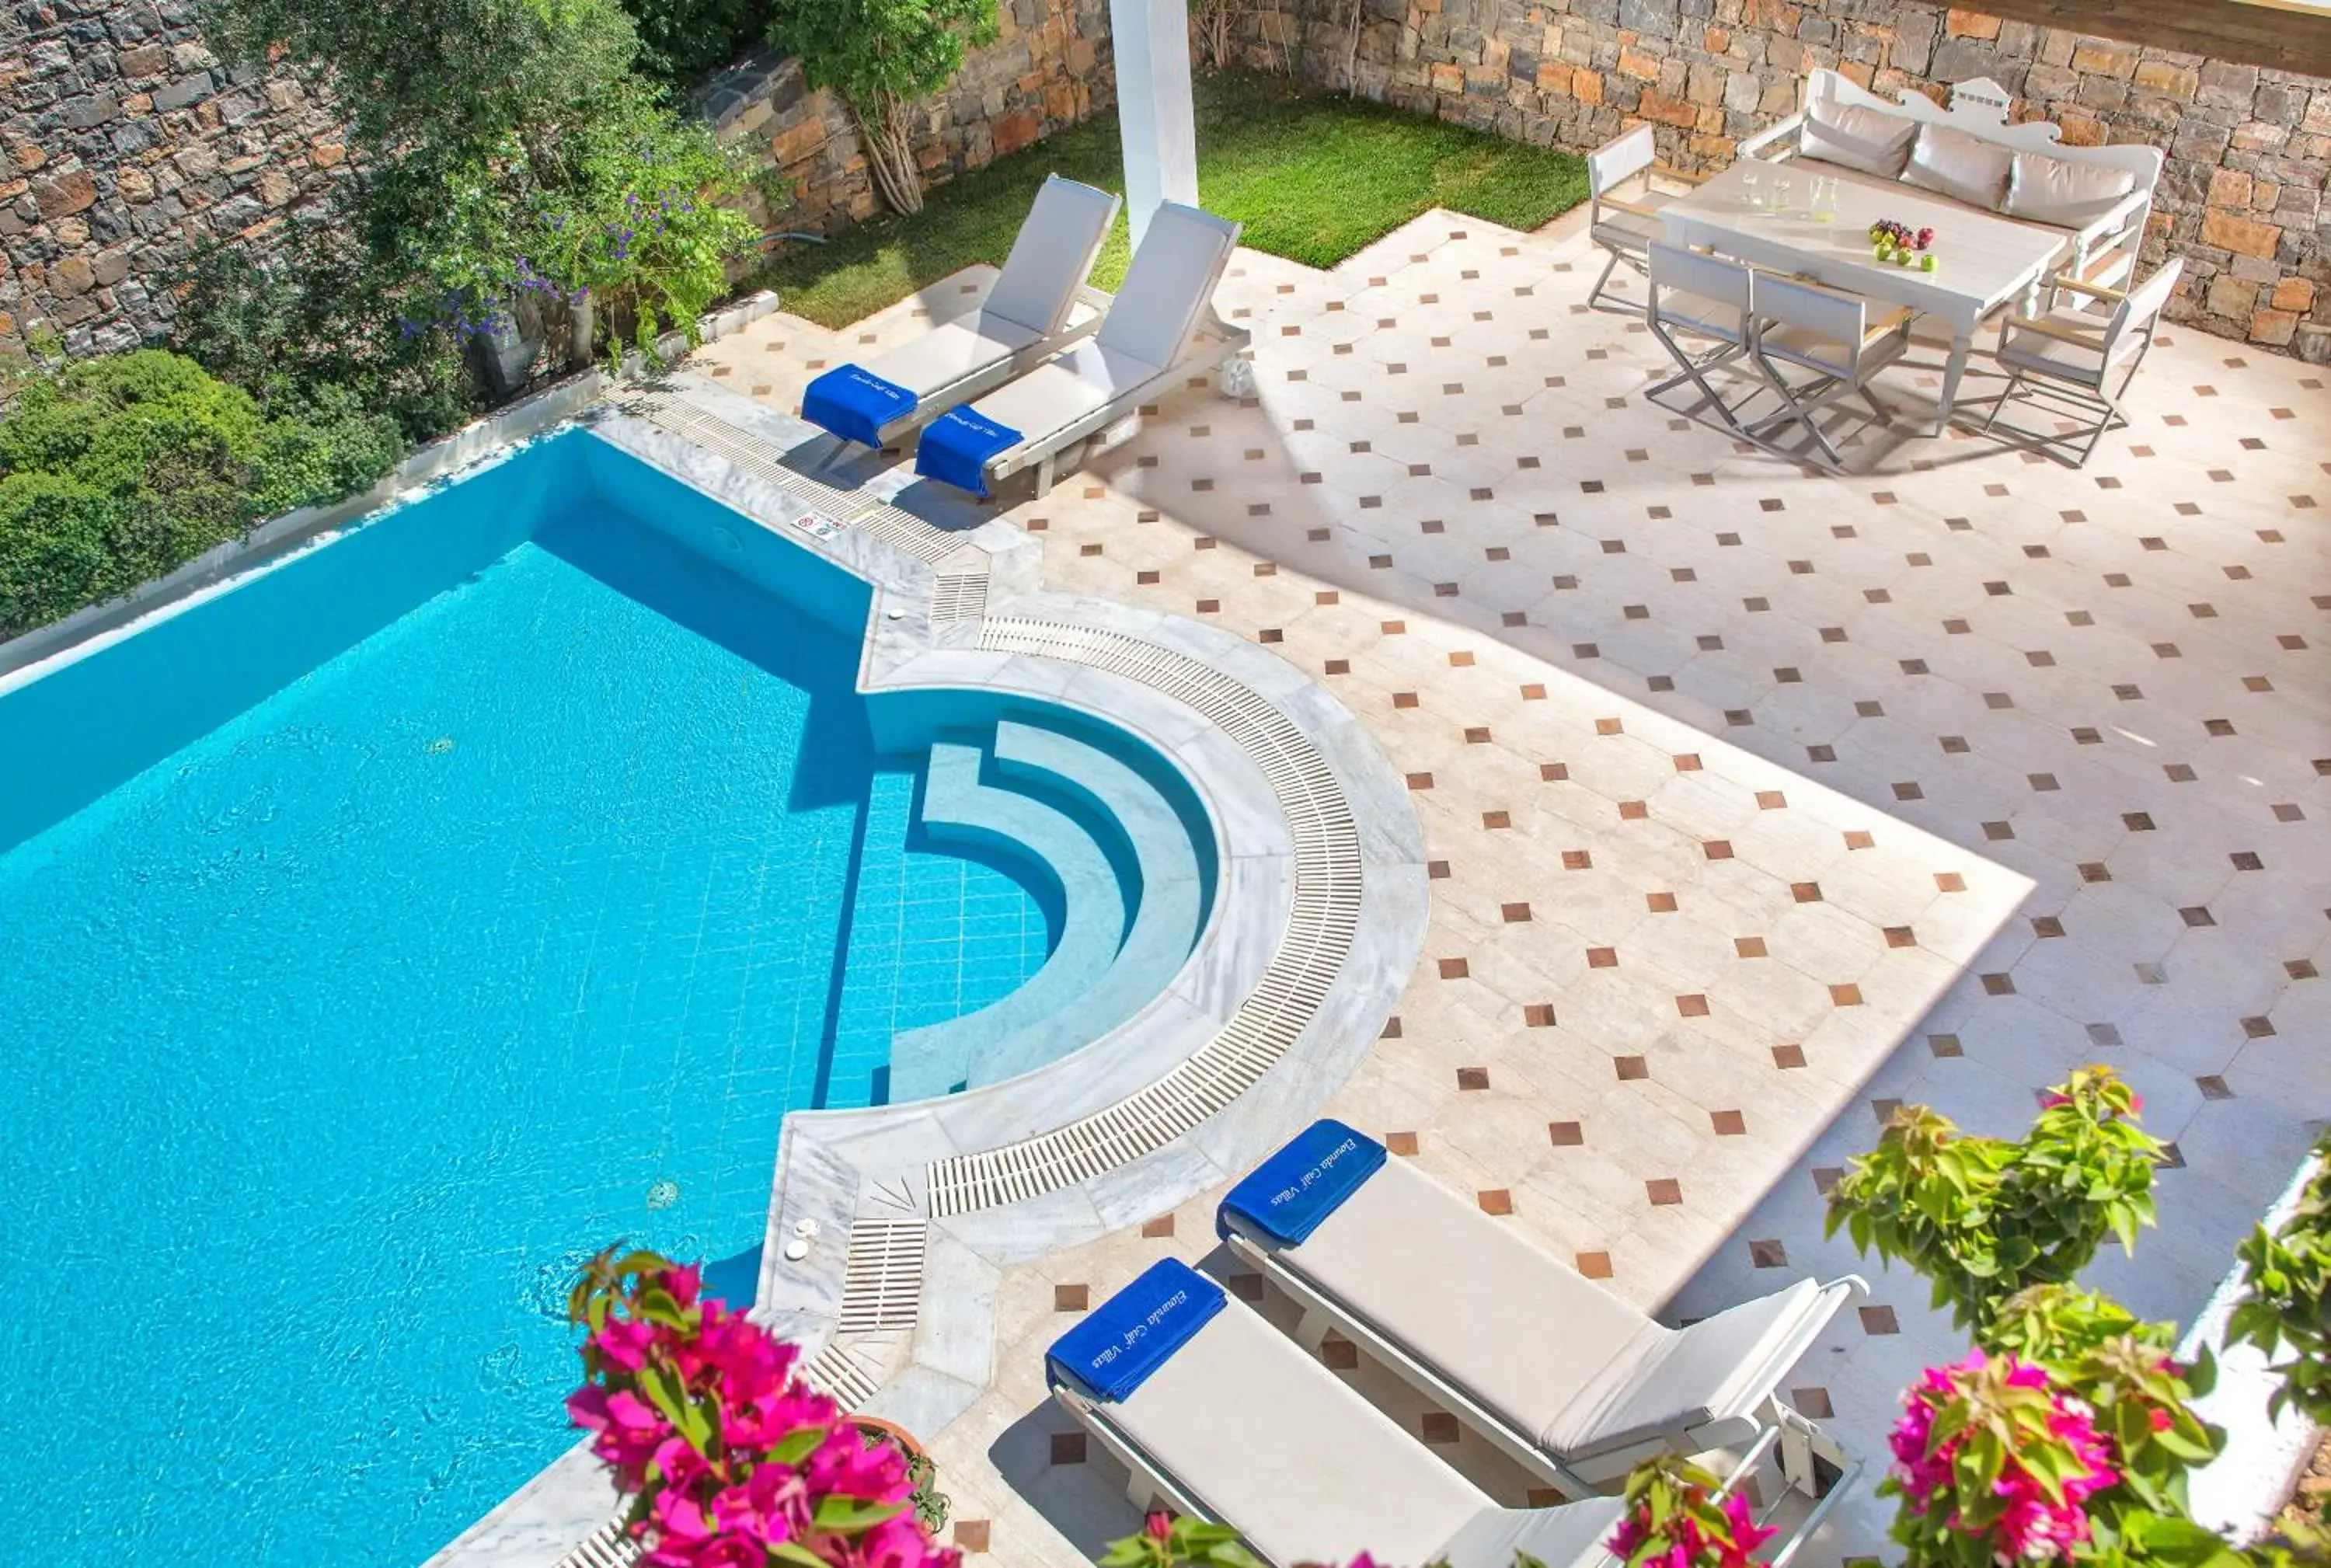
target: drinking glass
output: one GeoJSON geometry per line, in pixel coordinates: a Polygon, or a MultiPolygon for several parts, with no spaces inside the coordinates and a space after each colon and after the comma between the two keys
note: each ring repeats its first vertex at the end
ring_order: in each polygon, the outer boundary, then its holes
{"type": "Polygon", "coordinates": [[[1777,215],[1787,216],[1790,213],[1789,199],[1793,185],[1792,177],[1785,174],[1776,174],[1772,182],[1773,192],[1772,209],[1777,215]]]}
{"type": "Polygon", "coordinates": [[[1838,214],[1838,185],[1835,177],[1817,176],[1813,182],[1811,196],[1812,215],[1816,222],[1826,223],[1834,222],[1838,214]]]}
{"type": "Polygon", "coordinates": [[[1744,204],[1750,212],[1761,212],[1764,208],[1764,201],[1760,173],[1752,166],[1745,171],[1741,181],[1744,204]]]}

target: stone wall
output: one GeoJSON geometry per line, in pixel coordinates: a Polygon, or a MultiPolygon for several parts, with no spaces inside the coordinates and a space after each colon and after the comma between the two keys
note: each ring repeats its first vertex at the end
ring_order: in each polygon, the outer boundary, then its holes
{"type": "MultiPolygon", "coordinates": [[[[290,76],[225,70],[201,42],[188,0],[20,0],[0,10],[0,352],[17,346],[36,328],[54,328],[77,356],[128,347],[165,331],[170,316],[169,275],[200,241],[260,237],[347,169],[338,121],[328,106],[290,76]]],[[[917,146],[928,181],[938,183],[1075,123],[1113,101],[1106,0],[1002,0],[997,41],[974,52],[950,90],[922,107],[917,146]]],[[[756,214],[779,227],[824,232],[871,214],[878,205],[852,122],[830,93],[806,91],[797,62],[755,56],[707,86],[700,106],[728,136],[752,138],[794,197],[790,209],[756,214]]]]}
{"type": "MultiPolygon", "coordinates": [[[[998,0],[998,39],[971,53],[949,90],[918,107],[917,153],[928,185],[936,185],[1080,121],[1115,101],[1107,0],[998,0]]],[[[789,209],[755,214],[774,227],[826,233],[873,214],[880,206],[852,117],[832,93],[806,88],[798,61],[758,53],[705,85],[698,105],[727,138],[748,138],[792,196],[789,209]]]]}
{"type": "Polygon", "coordinates": [[[1987,75],[2016,95],[2016,117],[2054,119],[2069,143],[2146,142],[2169,153],[2147,248],[2149,261],[2183,253],[2189,279],[2169,314],[2208,330],[2324,361],[2331,358],[2331,214],[2324,209],[2331,166],[2331,81],[1910,0],[1269,0],[1235,16],[1239,52],[1250,62],[1515,138],[1584,149],[1644,121],[1656,127],[1663,159],[1686,170],[1727,162],[1738,140],[1792,111],[1803,71],[1828,66],[1882,92],[1927,91],[1941,100],[1947,84],[1987,75]]]}
{"type": "Polygon", "coordinates": [[[69,349],[82,354],[130,346],[162,328],[169,314],[166,276],[200,239],[232,239],[266,230],[285,210],[317,194],[346,166],[335,118],[290,78],[224,70],[201,42],[183,0],[28,0],[0,11],[0,349],[17,344],[40,324],[61,332],[69,349]]]}

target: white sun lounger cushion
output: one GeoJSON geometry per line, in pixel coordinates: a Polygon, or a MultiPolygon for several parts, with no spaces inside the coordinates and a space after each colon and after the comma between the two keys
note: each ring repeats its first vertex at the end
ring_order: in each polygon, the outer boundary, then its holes
{"type": "Polygon", "coordinates": [[[1230,258],[1240,233],[1239,225],[1193,207],[1166,202],[1154,214],[1099,334],[1099,344],[1135,361],[1162,366],[1178,360],[1230,258]]]}
{"type": "Polygon", "coordinates": [[[1745,1413],[1778,1374],[1767,1347],[1791,1339],[1809,1312],[1826,1310],[1812,1280],[1679,1331],[1669,1330],[1509,1229],[1485,1221],[1477,1209],[1407,1162],[1390,1160],[1301,1244],[1277,1251],[1276,1259],[1550,1453],[1579,1459],[1651,1438],[1678,1438],[1714,1419],[1745,1413]]]}
{"type": "Polygon", "coordinates": [[[1038,343],[1045,333],[984,309],[943,324],[870,360],[864,370],[924,398],[1010,359],[1013,355],[1038,343]]]}
{"type": "Polygon", "coordinates": [[[1027,440],[1039,440],[1135,390],[1164,373],[1162,366],[1136,360],[1089,339],[973,404],[974,413],[1019,432],[1027,440]]]}
{"type": "Polygon", "coordinates": [[[1124,1400],[1098,1408],[1213,1516],[1232,1525],[1253,1548],[1273,1563],[1345,1563],[1365,1550],[1388,1564],[1432,1563],[1460,1528],[1493,1506],[1486,1496],[1251,1310],[1231,1301],[1124,1400]]]}
{"type": "Polygon", "coordinates": [[[1049,336],[1061,328],[1114,219],[1119,200],[1115,195],[1055,175],[1048,176],[1021,226],[1002,271],[982,307],[986,313],[1033,329],[1036,336],[1049,336]]]}

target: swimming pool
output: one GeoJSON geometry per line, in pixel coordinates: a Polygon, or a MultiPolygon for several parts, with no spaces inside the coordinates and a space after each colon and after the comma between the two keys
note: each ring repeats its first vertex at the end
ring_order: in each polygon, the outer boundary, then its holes
{"type": "Polygon", "coordinates": [[[576,1261],[615,1237],[718,1260],[762,1240],[781,1116],[994,1082],[1098,1036],[1167,982],[1205,922],[1213,875],[1198,804],[1155,754],[1093,720],[1034,703],[942,705],[927,749],[882,751],[854,683],[871,596],[865,583],[578,432],[557,437],[0,696],[0,1095],[19,1134],[0,1148],[0,1263],[53,1286],[0,1328],[25,1430],[78,1434],[30,1450],[0,1506],[0,1529],[33,1561],[414,1564],[570,1442],[557,1403],[575,1378],[562,1303],[576,1261]]]}

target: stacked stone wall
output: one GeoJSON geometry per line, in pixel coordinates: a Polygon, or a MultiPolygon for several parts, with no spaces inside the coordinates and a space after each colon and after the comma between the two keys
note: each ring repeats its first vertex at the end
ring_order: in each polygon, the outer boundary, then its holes
{"type": "MultiPolygon", "coordinates": [[[[948,90],[916,107],[915,148],[928,185],[936,185],[1081,121],[1115,102],[1107,0],[998,0],[998,38],[971,53],[948,90]]],[[[775,171],[791,198],[790,209],[756,214],[788,229],[827,234],[875,214],[880,205],[852,116],[833,93],[807,87],[799,62],[770,52],[750,56],[705,86],[698,103],[725,138],[748,140],[764,166],[775,171]]]]}
{"type": "MultiPolygon", "coordinates": [[[[184,0],[27,0],[0,12],[0,352],[21,346],[33,330],[53,329],[76,356],[127,347],[166,333],[172,309],[169,279],[200,242],[263,241],[290,213],[319,197],[348,168],[341,123],[328,101],[289,73],[229,70],[205,46],[184,0]]],[[[974,52],[949,90],[918,107],[916,147],[928,181],[937,184],[1076,123],[1114,102],[1106,0],[1002,0],[996,42],[974,52]]],[[[878,204],[853,124],[831,93],[807,90],[797,61],[754,55],[707,85],[699,104],[726,136],[750,140],[791,201],[755,214],[782,228],[828,232],[871,214],[878,204]]]]}
{"type": "Polygon", "coordinates": [[[2054,120],[2069,143],[2140,142],[2162,147],[2169,157],[2146,248],[2151,261],[2183,254],[2190,277],[2170,315],[2218,334],[2331,360],[2331,81],[1908,0],[1266,0],[1232,16],[1240,56],[1249,62],[1514,138],[1586,149],[1640,122],[1655,126],[1663,159],[1689,171],[1724,165],[1743,138],[1793,110],[1804,72],[1827,66],[1883,93],[1925,92],[1944,102],[1951,83],[1988,76],[2015,96],[2015,117],[2054,120]]]}
{"type": "Polygon", "coordinates": [[[345,172],[347,153],[335,116],[288,74],[226,70],[203,43],[187,5],[166,0],[33,0],[0,12],[0,349],[20,343],[37,326],[52,329],[79,355],[130,346],[165,328],[171,303],[166,280],[199,242],[260,236],[345,172]]]}

